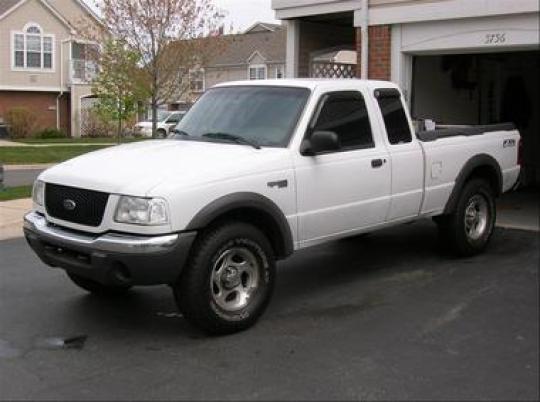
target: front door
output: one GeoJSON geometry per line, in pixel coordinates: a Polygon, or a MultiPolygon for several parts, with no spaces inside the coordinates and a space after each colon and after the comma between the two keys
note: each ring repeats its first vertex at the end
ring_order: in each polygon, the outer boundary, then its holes
{"type": "Polygon", "coordinates": [[[378,137],[374,139],[373,130],[364,98],[360,91],[329,92],[323,96],[310,125],[307,136],[316,131],[331,131],[337,134],[342,146],[339,150],[313,156],[299,156],[296,162],[298,217],[300,246],[304,246],[334,237],[339,237],[384,222],[389,209],[391,188],[391,168],[388,153],[385,146],[378,137]]]}

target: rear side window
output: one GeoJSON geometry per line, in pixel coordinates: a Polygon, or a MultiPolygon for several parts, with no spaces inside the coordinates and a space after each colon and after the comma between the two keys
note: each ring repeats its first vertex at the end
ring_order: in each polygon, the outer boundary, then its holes
{"type": "Polygon", "coordinates": [[[368,113],[364,99],[361,93],[353,91],[349,92],[337,92],[326,95],[313,127],[312,131],[330,131],[334,132],[338,135],[343,150],[374,147],[374,145],[368,113]]]}
{"type": "Polygon", "coordinates": [[[411,143],[412,139],[409,123],[398,91],[385,91],[381,90],[376,92],[376,96],[384,121],[388,137],[390,144],[398,144],[411,143]]]}

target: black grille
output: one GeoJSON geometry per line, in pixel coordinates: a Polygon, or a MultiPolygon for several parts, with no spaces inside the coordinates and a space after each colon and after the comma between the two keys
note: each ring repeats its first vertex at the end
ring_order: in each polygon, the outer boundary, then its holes
{"type": "Polygon", "coordinates": [[[51,217],[83,225],[96,227],[101,224],[109,195],[106,193],[52,184],[46,184],[45,193],[45,204],[47,212],[51,217]]]}

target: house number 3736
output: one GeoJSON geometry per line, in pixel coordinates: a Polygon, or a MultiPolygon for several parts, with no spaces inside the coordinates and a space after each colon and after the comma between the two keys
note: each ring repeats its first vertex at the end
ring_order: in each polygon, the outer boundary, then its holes
{"type": "Polygon", "coordinates": [[[506,42],[506,34],[504,33],[488,33],[490,34],[486,34],[484,43],[487,44],[501,44],[506,42]]]}

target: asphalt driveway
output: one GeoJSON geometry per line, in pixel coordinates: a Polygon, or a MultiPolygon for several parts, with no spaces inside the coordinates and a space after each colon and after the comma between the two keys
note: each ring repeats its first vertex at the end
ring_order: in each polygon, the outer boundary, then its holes
{"type": "Polygon", "coordinates": [[[356,239],[346,240],[303,251],[279,266],[278,286],[271,307],[256,327],[246,332],[222,338],[208,338],[188,326],[177,313],[168,287],[138,289],[122,300],[101,300],[73,287],[62,272],[43,267],[21,239],[0,242],[0,399],[107,400],[131,399],[298,400],[303,399],[330,400],[371,399],[388,400],[473,400],[538,400],[538,276],[539,246],[538,233],[498,229],[487,254],[462,260],[452,258],[439,248],[435,228],[428,222],[420,222],[356,239]]]}

